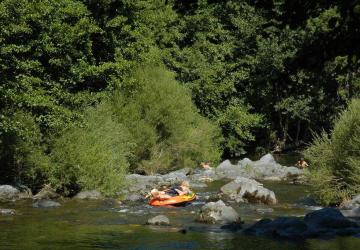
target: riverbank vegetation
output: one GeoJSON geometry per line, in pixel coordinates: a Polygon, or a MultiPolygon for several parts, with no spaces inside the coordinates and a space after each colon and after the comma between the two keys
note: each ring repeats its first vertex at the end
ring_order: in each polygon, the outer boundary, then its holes
{"type": "MultiPolygon", "coordinates": [[[[331,130],[337,116],[360,91],[360,53],[359,42],[360,5],[355,1],[316,2],[312,1],[217,1],[195,0],[188,1],[166,0],[3,0],[0,4],[0,166],[0,183],[15,183],[29,185],[35,189],[49,182],[61,191],[70,193],[80,188],[97,188],[107,194],[114,193],[121,185],[124,174],[128,172],[155,173],[187,166],[194,167],[202,161],[211,161],[214,165],[222,157],[240,156],[246,152],[282,150],[303,145],[312,141],[312,134],[331,130]]],[[[314,147],[322,147],[325,136],[315,140],[314,147]]],[[[319,161],[309,156],[316,167],[319,161]]]]}
{"type": "Polygon", "coordinates": [[[325,132],[314,140],[312,146],[307,149],[306,154],[307,158],[311,160],[312,166],[309,178],[310,184],[312,184],[314,194],[322,203],[336,205],[349,199],[360,192],[360,99],[354,99],[346,110],[342,112],[338,119],[336,119],[334,127],[330,134],[325,132]]]}

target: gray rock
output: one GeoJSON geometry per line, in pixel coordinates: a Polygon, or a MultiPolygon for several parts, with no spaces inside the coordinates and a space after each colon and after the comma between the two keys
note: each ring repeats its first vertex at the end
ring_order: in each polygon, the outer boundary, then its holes
{"type": "Polygon", "coordinates": [[[299,169],[294,167],[289,167],[283,166],[277,163],[271,154],[267,154],[257,161],[252,161],[247,158],[242,159],[235,165],[231,164],[231,162],[227,160],[222,163],[216,168],[216,174],[222,178],[234,179],[240,176],[242,177],[258,179],[275,180],[277,181],[282,180],[290,180],[294,181],[304,175],[304,170],[299,169]]]}
{"type": "Polygon", "coordinates": [[[247,234],[294,239],[319,238],[323,238],[334,237],[338,235],[344,236],[349,235],[356,235],[360,233],[360,227],[355,223],[345,218],[337,209],[331,208],[323,208],[323,209],[309,213],[303,219],[291,217],[283,217],[272,220],[268,219],[265,219],[258,222],[244,231],[247,234]]]}
{"type": "Polygon", "coordinates": [[[20,191],[16,188],[12,186],[8,185],[0,185],[0,201],[5,202],[11,201],[15,201],[15,200],[19,199],[20,191]]]}
{"type": "Polygon", "coordinates": [[[241,221],[240,217],[236,211],[231,207],[230,206],[226,206],[222,200],[220,200],[216,202],[211,202],[204,205],[201,209],[196,220],[200,222],[202,222],[212,224],[222,224],[241,223],[241,221]]]}
{"type": "Polygon", "coordinates": [[[345,216],[347,217],[358,218],[360,217],[360,207],[358,207],[348,210],[341,210],[341,213],[345,216]]]}
{"type": "Polygon", "coordinates": [[[262,184],[254,180],[242,177],[238,177],[238,178],[231,182],[221,187],[221,192],[228,198],[237,202],[242,202],[245,200],[251,202],[269,204],[276,204],[277,202],[274,192],[270,190],[263,187],[262,184]]]}
{"type": "Polygon", "coordinates": [[[314,230],[318,230],[319,228],[323,228],[336,229],[354,227],[359,227],[356,223],[349,220],[345,217],[343,216],[339,210],[332,208],[324,208],[319,210],[310,213],[305,216],[304,220],[308,227],[314,230]]]}
{"type": "Polygon", "coordinates": [[[50,200],[38,200],[34,202],[32,206],[36,208],[53,208],[61,206],[61,204],[57,202],[50,200]]]}
{"type": "Polygon", "coordinates": [[[126,201],[135,202],[140,201],[144,201],[145,197],[144,199],[145,196],[139,194],[133,193],[129,193],[129,194],[125,196],[124,200],[126,201]]]}
{"type": "Polygon", "coordinates": [[[17,212],[13,209],[1,209],[0,207],[0,215],[15,215],[16,213],[17,212]]]}
{"type": "Polygon", "coordinates": [[[75,195],[74,198],[75,199],[82,199],[95,200],[102,199],[104,198],[100,192],[96,190],[89,190],[87,191],[82,191],[75,195]]]}
{"type": "Polygon", "coordinates": [[[156,216],[148,220],[147,223],[149,225],[170,225],[170,221],[169,220],[166,216],[162,215],[157,215],[159,216],[156,216]]]}
{"type": "Polygon", "coordinates": [[[197,182],[212,182],[212,181],[220,179],[220,176],[216,174],[215,170],[211,169],[207,170],[203,169],[200,170],[200,169],[193,174],[192,174],[189,176],[190,180],[197,182]]]}
{"type": "Polygon", "coordinates": [[[269,153],[261,157],[259,161],[258,160],[258,164],[263,164],[267,165],[276,164],[276,162],[273,156],[269,153]]]}
{"type": "Polygon", "coordinates": [[[350,210],[357,208],[359,208],[360,206],[360,194],[358,195],[356,195],[352,200],[345,202],[341,205],[341,209],[350,210]]]}
{"type": "Polygon", "coordinates": [[[33,199],[38,200],[43,200],[56,199],[60,197],[60,195],[52,188],[48,185],[45,185],[37,194],[33,196],[33,199]]]}

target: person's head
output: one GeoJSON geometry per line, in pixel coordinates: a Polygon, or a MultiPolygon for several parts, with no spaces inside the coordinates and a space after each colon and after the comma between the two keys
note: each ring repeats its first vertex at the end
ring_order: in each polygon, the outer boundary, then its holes
{"type": "Polygon", "coordinates": [[[302,163],[304,160],[303,156],[300,160],[302,163]]]}
{"type": "Polygon", "coordinates": [[[181,184],[181,186],[188,187],[190,187],[190,185],[188,181],[182,181],[181,184]]]}
{"type": "Polygon", "coordinates": [[[159,196],[159,191],[155,188],[150,191],[150,192],[153,197],[159,196]]]}

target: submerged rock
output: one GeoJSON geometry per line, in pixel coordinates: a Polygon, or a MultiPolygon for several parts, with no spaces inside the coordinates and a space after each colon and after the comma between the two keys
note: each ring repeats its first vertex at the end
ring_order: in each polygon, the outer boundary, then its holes
{"type": "Polygon", "coordinates": [[[240,217],[236,211],[230,206],[226,206],[224,202],[220,200],[216,202],[211,202],[204,205],[201,209],[196,220],[200,222],[202,222],[212,224],[224,224],[237,223],[241,223],[241,221],[240,217]]]}
{"type": "Polygon", "coordinates": [[[268,219],[264,219],[256,223],[244,231],[245,234],[274,237],[294,239],[317,238],[325,238],[334,237],[338,235],[344,236],[349,235],[355,235],[360,233],[360,226],[344,217],[339,210],[332,208],[324,208],[307,214],[304,219],[289,217],[282,217],[272,220],[268,219]]]}
{"type": "Polygon", "coordinates": [[[88,199],[95,200],[102,199],[104,198],[100,192],[96,190],[88,190],[86,191],[82,191],[75,195],[74,198],[75,199],[83,199],[81,200],[88,199]]]}
{"type": "Polygon", "coordinates": [[[169,220],[166,216],[162,215],[157,215],[159,216],[156,216],[148,220],[146,224],[151,225],[170,225],[170,221],[169,220]]]}
{"type": "Polygon", "coordinates": [[[36,208],[53,208],[61,206],[61,204],[55,201],[49,200],[38,200],[34,202],[32,206],[36,208]]]}
{"type": "Polygon", "coordinates": [[[254,180],[242,177],[238,177],[238,178],[231,182],[221,187],[221,191],[225,197],[226,197],[237,202],[242,202],[245,200],[252,202],[268,204],[276,204],[277,202],[274,192],[270,190],[263,187],[262,184],[254,180]]]}
{"type": "Polygon", "coordinates": [[[15,215],[16,213],[17,212],[13,209],[1,209],[0,207],[0,215],[15,215]]]}
{"type": "Polygon", "coordinates": [[[19,199],[20,191],[16,188],[10,185],[0,185],[0,201],[5,202],[11,201],[15,201],[15,200],[19,199]]]}

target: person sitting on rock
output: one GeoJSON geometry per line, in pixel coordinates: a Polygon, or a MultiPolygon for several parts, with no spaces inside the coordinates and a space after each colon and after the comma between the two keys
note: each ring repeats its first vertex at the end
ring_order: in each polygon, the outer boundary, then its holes
{"type": "Polygon", "coordinates": [[[209,170],[213,168],[210,167],[210,163],[208,162],[201,162],[201,164],[200,164],[202,168],[206,169],[204,170],[209,170]]]}
{"type": "Polygon", "coordinates": [[[297,162],[296,166],[301,169],[307,168],[309,166],[308,163],[303,159],[305,158],[301,158],[300,161],[297,162]]]}

